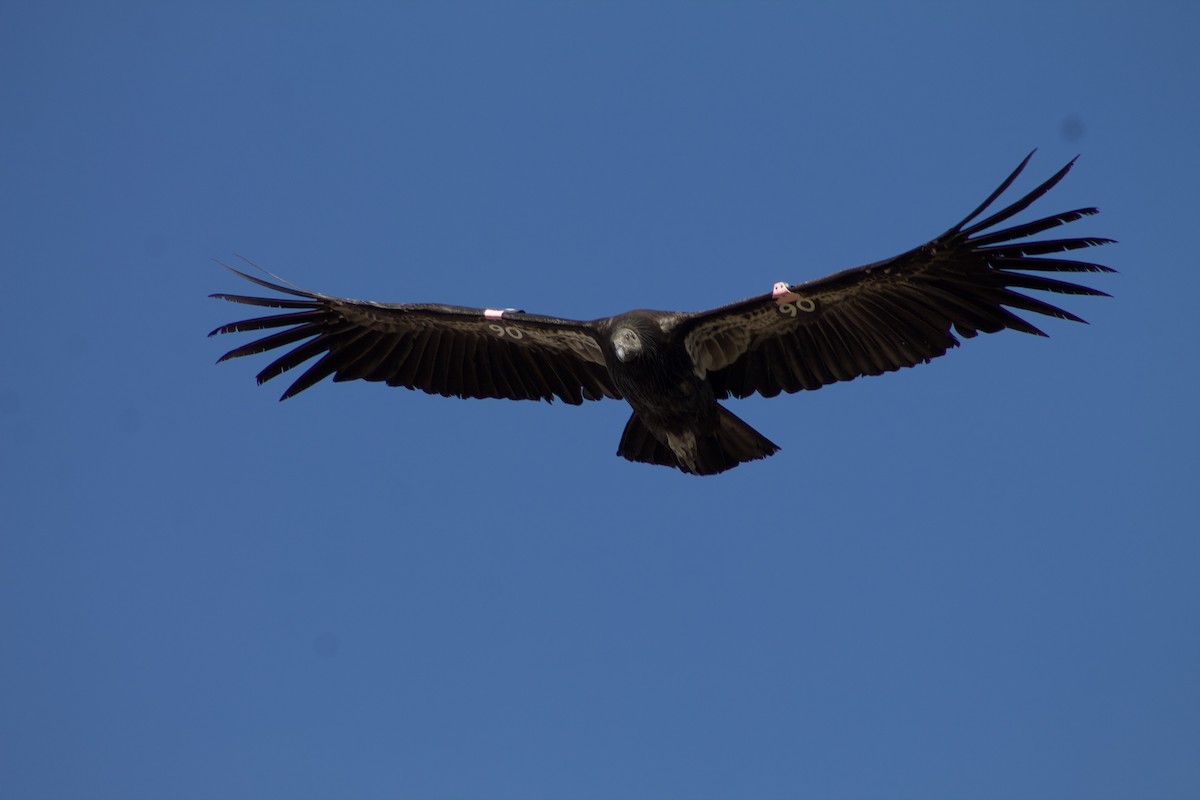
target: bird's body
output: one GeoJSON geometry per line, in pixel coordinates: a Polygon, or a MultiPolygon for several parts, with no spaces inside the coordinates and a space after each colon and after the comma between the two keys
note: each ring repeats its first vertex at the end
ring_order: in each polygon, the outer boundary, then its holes
{"type": "Polygon", "coordinates": [[[691,474],[716,474],[746,460],[768,456],[779,449],[718,404],[711,385],[697,373],[694,362],[672,336],[679,314],[638,310],[604,320],[598,327],[605,343],[606,362],[617,389],[634,410],[617,453],[632,460],[676,466],[691,474]],[[751,435],[736,437],[739,426],[751,435]],[[729,428],[729,435],[723,435],[722,427],[729,428]]]}
{"type": "Polygon", "coordinates": [[[283,329],[227,353],[222,360],[295,345],[258,374],[260,383],[320,355],[283,395],[286,399],[330,375],[337,381],[364,379],[451,396],[560,400],[573,404],[605,398],[624,398],[633,409],[617,453],[630,460],[675,467],[692,474],[714,474],[775,453],[779,448],[719,404],[721,399],[793,392],[924,363],[958,345],[958,338],[1009,328],[1038,335],[1045,334],[1006,307],[1082,322],[1076,315],[1015,291],[1013,287],[1070,294],[1101,295],[1105,293],[1037,273],[1111,272],[1110,268],[1089,262],[1040,257],[1107,243],[1108,239],[1088,238],[1025,241],[1028,237],[1095,213],[1095,208],[1077,209],[997,231],[987,231],[1023,210],[1062,179],[1070,164],[1015,203],[971,225],[1024,169],[1028,156],[983,204],[945,234],[900,256],[801,284],[777,283],[770,293],[704,312],[635,311],[588,322],[540,316],[517,311],[427,304],[385,304],[331,297],[237,273],[250,281],[285,295],[282,299],[220,294],[216,298],[291,311],[222,325],[214,333],[283,329]]]}

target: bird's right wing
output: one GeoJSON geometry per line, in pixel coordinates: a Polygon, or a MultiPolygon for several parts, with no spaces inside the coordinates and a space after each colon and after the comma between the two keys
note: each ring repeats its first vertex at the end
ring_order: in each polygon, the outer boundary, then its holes
{"type": "Polygon", "coordinates": [[[503,310],[482,309],[432,304],[387,304],[339,298],[263,280],[229,268],[243,278],[288,297],[262,297],[220,293],[213,297],[243,304],[288,310],[283,313],[233,322],[216,328],[209,335],[282,329],[226,353],[219,361],[290,347],[256,376],[260,384],[313,358],[320,356],[281,396],[285,400],[332,374],[334,381],[363,380],[382,382],[446,396],[542,400],[551,401],[556,397],[568,403],[620,397],[609,376],[602,351],[588,323],[503,310]]]}

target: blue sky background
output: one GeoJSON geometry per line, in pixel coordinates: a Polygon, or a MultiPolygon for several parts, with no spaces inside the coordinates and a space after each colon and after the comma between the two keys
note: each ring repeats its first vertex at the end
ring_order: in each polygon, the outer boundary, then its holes
{"type": "Polygon", "coordinates": [[[1200,524],[1195,310],[1200,291],[1195,244],[1200,127],[1197,5],[1039,4],[601,4],[8,3],[0,14],[0,259],[6,368],[0,383],[0,784],[11,798],[1197,797],[1200,792],[1200,524]],[[1080,152],[1078,167],[1037,209],[1047,213],[1094,203],[1104,212],[1071,231],[1120,239],[1096,256],[1122,272],[1089,280],[1114,299],[1065,298],[1091,326],[1046,320],[1047,340],[1011,333],[978,339],[929,366],[798,395],[733,403],[733,410],[784,448],[777,456],[707,480],[614,457],[628,408],[450,400],[366,384],[325,384],[281,405],[282,382],[255,388],[262,358],[213,366],[241,338],[204,336],[242,311],[205,295],[247,288],[212,262],[240,253],[313,290],[388,301],[440,301],[593,319],[635,307],[699,310],[901,252],[954,224],[1036,146],[1026,189],[1080,152]]]}

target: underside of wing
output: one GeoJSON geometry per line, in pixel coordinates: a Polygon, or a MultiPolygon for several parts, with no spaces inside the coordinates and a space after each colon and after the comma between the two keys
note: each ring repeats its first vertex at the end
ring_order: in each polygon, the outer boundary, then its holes
{"type": "Polygon", "coordinates": [[[977,209],[940,237],[895,258],[796,285],[777,284],[772,293],[688,317],[678,328],[687,349],[719,397],[794,392],[927,362],[959,344],[959,339],[1009,328],[1036,335],[1046,335],[1013,310],[1082,322],[1077,315],[1017,290],[1037,290],[1063,294],[1106,296],[1104,292],[1052,277],[1045,273],[1114,272],[1110,267],[1058,255],[1112,242],[1094,237],[1029,240],[1034,236],[1098,212],[1095,208],[1081,208],[996,230],[998,226],[1028,207],[1064,177],[1073,161],[1019,200],[977,221],[1025,168],[1031,153],[977,209]]]}
{"type": "Polygon", "coordinates": [[[603,354],[587,323],[528,314],[513,310],[483,309],[431,304],[385,304],[333,297],[266,280],[229,268],[241,277],[285,297],[214,294],[214,298],[283,311],[219,326],[209,335],[268,331],[267,335],[227,352],[220,361],[281,349],[285,351],[257,375],[260,384],[317,357],[280,397],[285,400],[331,375],[335,381],[368,380],[448,396],[552,401],[555,397],[571,404],[618,396],[605,366],[603,354]]]}

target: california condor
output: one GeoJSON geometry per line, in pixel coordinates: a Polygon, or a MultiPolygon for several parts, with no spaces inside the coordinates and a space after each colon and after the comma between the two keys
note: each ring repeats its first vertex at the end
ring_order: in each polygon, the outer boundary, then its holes
{"type": "Polygon", "coordinates": [[[446,396],[561,401],[572,404],[605,398],[625,399],[633,409],[616,453],[626,459],[677,468],[688,474],[711,475],[775,453],[779,448],[716,402],[722,399],[796,392],[927,362],[980,332],[991,333],[1007,328],[1044,337],[1043,332],[1008,309],[1083,322],[1076,315],[1015,290],[1019,289],[1104,297],[1106,293],[1040,273],[1113,272],[1100,264],[1049,256],[1112,242],[1098,237],[1028,240],[1033,236],[1098,212],[1096,208],[1080,208],[994,231],[995,227],[1027,208],[1066,176],[1074,160],[1016,202],[976,221],[1024,170],[1032,152],[977,209],[942,235],[899,256],[800,284],[777,283],[769,293],[711,310],[699,312],[634,311],[593,321],[576,321],[506,309],[486,309],[434,304],[388,304],[339,298],[263,280],[233,269],[243,278],[286,297],[213,294],[215,298],[287,312],[225,324],[211,334],[281,329],[226,353],[220,361],[290,347],[257,375],[259,384],[320,356],[280,397],[285,400],[324,379],[378,381],[446,396]]]}

